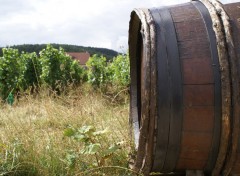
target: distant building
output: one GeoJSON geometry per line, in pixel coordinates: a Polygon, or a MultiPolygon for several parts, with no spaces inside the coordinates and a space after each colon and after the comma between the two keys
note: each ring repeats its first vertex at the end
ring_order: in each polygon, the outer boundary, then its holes
{"type": "Polygon", "coordinates": [[[86,62],[89,60],[90,56],[91,55],[87,52],[67,52],[67,54],[71,56],[71,57],[76,60],[81,64],[79,65],[86,66],[86,62]]]}

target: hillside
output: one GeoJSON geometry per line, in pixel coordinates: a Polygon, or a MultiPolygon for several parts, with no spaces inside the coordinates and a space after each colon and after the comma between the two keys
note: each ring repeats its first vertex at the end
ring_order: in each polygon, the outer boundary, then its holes
{"type": "MultiPolygon", "coordinates": [[[[106,57],[106,58],[110,59],[118,55],[118,52],[117,52],[113,50],[104,48],[88,47],[74,45],[60,44],[51,44],[54,48],[58,48],[61,47],[67,52],[89,52],[92,57],[93,54],[102,55],[106,57]]],[[[21,53],[23,51],[31,53],[32,52],[40,53],[38,52],[45,48],[46,48],[46,44],[25,44],[21,45],[17,45],[9,46],[9,47],[18,49],[21,53]]],[[[0,47],[0,56],[2,56],[2,48],[4,47],[0,47]]]]}

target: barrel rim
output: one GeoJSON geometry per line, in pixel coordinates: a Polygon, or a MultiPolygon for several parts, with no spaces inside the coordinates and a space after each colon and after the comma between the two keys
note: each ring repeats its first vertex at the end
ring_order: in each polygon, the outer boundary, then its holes
{"type": "Polygon", "coordinates": [[[136,128],[132,130],[135,131],[135,146],[138,150],[137,151],[137,156],[136,161],[134,167],[135,170],[140,171],[146,174],[150,172],[152,163],[152,154],[153,142],[149,143],[146,141],[153,141],[153,137],[155,125],[154,124],[155,119],[149,118],[150,114],[150,106],[151,100],[150,96],[154,94],[151,87],[152,79],[154,72],[151,72],[151,59],[155,52],[154,46],[156,45],[151,41],[154,37],[154,30],[151,16],[148,9],[134,9],[131,15],[130,25],[129,32],[129,50],[130,62],[131,86],[130,106],[130,112],[131,120],[136,128]],[[141,37],[144,50],[140,59],[138,53],[139,46],[136,39],[140,36],[141,37]],[[141,88],[137,83],[139,68],[141,68],[144,70],[140,77],[141,81],[141,88]],[[137,18],[137,24],[134,25],[134,17],[137,18]],[[140,112],[136,113],[136,112],[139,107],[140,112]],[[141,104],[137,102],[141,99],[141,104]],[[140,123],[137,122],[138,119],[140,123]],[[138,68],[135,66],[138,65],[138,68]],[[138,91],[139,93],[135,93],[138,91]]]}

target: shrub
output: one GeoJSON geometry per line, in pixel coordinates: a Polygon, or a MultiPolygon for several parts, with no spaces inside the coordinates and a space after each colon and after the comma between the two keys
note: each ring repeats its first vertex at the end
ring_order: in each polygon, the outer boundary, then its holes
{"type": "Polygon", "coordinates": [[[4,56],[0,57],[0,96],[5,100],[8,96],[10,93],[14,93],[20,89],[23,79],[24,66],[22,62],[21,61],[19,53],[17,49],[8,48],[4,48],[3,51],[3,55],[4,56]]]}
{"type": "Polygon", "coordinates": [[[130,81],[130,68],[129,59],[128,55],[118,55],[117,57],[113,58],[112,62],[107,62],[105,57],[101,56],[101,57],[94,55],[95,56],[91,57],[87,63],[88,71],[88,82],[92,84],[93,86],[98,87],[105,87],[109,85],[120,87],[126,87],[129,85],[130,81]]]}
{"type": "Polygon", "coordinates": [[[102,56],[100,57],[96,55],[93,55],[88,61],[86,64],[88,68],[88,82],[94,86],[95,88],[97,87],[99,88],[107,85],[110,81],[110,73],[108,69],[108,65],[106,61],[106,58],[102,56]]]}
{"type": "Polygon", "coordinates": [[[25,90],[29,88],[30,87],[40,86],[40,76],[42,71],[41,68],[40,62],[38,57],[36,53],[25,53],[23,52],[20,57],[22,62],[24,66],[23,78],[23,89],[25,90]]]}
{"type": "Polygon", "coordinates": [[[51,87],[52,90],[56,90],[59,91],[66,86],[71,83],[80,83],[84,71],[81,67],[77,62],[72,60],[71,56],[66,55],[65,51],[62,48],[58,49],[54,49],[51,45],[47,45],[47,48],[41,51],[40,54],[40,62],[42,69],[42,74],[40,75],[41,81],[51,87]]]}
{"type": "Polygon", "coordinates": [[[113,61],[109,66],[112,73],[112,83],[115,85],[122,87],[127,87],[130,83],[130,67],[129,56],[127,55],[123,55],[124,54],[120,55],[116,56],[118,57],[113,58],[113,61]]]}

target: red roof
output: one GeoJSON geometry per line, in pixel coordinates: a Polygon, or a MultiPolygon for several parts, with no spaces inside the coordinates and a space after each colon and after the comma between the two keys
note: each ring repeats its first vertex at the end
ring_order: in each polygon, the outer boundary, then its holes
{"type": "Polygon", "coordinates": [[[86,65],[86,63],[89,59],[90,58],[90,54],[87,52],[67,52],[68,56],[69,55],[74,59],[79,61],[80,65],[86,65]]]}

